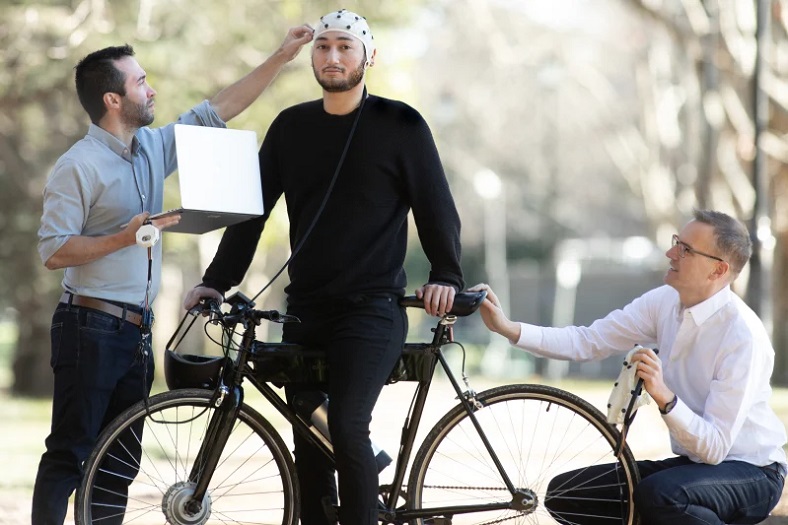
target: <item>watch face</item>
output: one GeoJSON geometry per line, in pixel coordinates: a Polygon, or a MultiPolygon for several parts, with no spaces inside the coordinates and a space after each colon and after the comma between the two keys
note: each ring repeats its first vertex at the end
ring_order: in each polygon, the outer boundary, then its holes
{"type": "Polygon", "coordinates": [[[674,398],[666,404],[664,410],[660,410],[663,414],[667,414],[674,408],[677,403],[678,398],[674,394],[674,398]]]}

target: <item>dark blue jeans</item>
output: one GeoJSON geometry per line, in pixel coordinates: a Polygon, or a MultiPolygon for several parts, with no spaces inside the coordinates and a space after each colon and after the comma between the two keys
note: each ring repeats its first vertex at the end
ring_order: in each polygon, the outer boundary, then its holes
{"type": "MultiPolygon", "coordinates": [[[[369,434],[373,408],[387,379],[401,354],[407,331],[407,318],[394,295],[355,296],[341,303],[323,307],[289,307],[288,313],[300,317],[301,323],[285,324],[283,332],[284,341],[322,349],[326,352],[329,377],[329,385],[287,385],[286,392],[289,403],[299,391],[319,389],[329,394],[328,421],[336,458],[340,507],[339,521],[344,525],[377,525],[378,487],[378,473],[369,434]]],[[[324,511],[323,502],[337,503],[337,487],[332,466],[319,451],[298,434],[294,432],[295,460],[301,496],[301,525],[324,525],[330,523],[324,511]]]]}
{"type": "Polygon", "coordinates": [[[54,388],[51,431],[45,442],[46,450],[41,459],[35,483],[32,506],[32,525],[62,525],[65,519],[69,498],[81,481],[83,463],[89,455],[101,430],[121,412],[147,395],[153,380],[153,360],[148,358],[146,366],[138,356],[138,345],[141,337],[139,327],[102,312],[82,307],[69,306],[61,303],[54,312],[51,329],[51,364],[54,374],[54,388]]]}
{"type": "MultiPolygon", "coordinates": [[[[695,463],[685,457],[674,457],[663,460],[638,462],[641,478],[634,495],[635,505],[643,525],[694,525],[755,524],[764,520],[780,500],[784,482],[783,475],[776,470],[776,466],[762,467],[739,461],[727,461],[717,465],[695,463]]],[[[621,496],[604,488],[616,484],[616,474],[607,464],[585,470],[564,473],[551,480],[545,504],[558,522],[588,525],[610,524],[610,519],[589,517],[594,516],[618,516],[620,505],[593,502],[596,498],[618,501],[621,496]],[[570,490],[558,489],[571,486],[579,488],[570,490]],[[559,492],[561,497],[550,497],[559,492]]]]}
{"type": "Polygon", "coordinates": [[[697,464],[684,457],[678,457],[660,461],[642,461],[638,463],[642,479],[635,491],[635,502],[643,525],[724,524],[755,524],[763,521],[777,504],[781,496],[784,482],[783,476],[773,468],[759,467],[740,461],[726,461],[717,465],[697,464]]]}

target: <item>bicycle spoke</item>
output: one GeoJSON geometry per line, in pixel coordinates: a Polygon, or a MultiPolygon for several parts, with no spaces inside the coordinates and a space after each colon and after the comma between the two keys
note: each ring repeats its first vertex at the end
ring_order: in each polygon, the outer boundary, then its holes
{"type": "Polygon", "coordinates": [[[196,525],[228,524],[295,525],[297,500],[292,462],[288,450],[267,422],[246,407],[241,409],[226,444],[222,450],[205,497],[196,509],[186,510],[195,488],[188,475],[194,471],[196,457],[209,449],[202,451],[213,412],[210,393],[203,391],[173,391],[150,398],[150,418],[142,405],[114,422],[102,437],[86,467],[77,507],[80,524],[116,524],[162,525],[174,523],[188,523],[196,525]]]}
{"type": "Polygon", "coordinates": [[[601,413],[575,396],[552,388],[532,385],[510,385],[477,395],[484,407],[474,413],[486,437],[515,487],[517,496],[510,493],[470,419],[461,406],[450,411],[429,434],[415,460],[409,483],[409,501],[415,508],[428,509],[434,507],[480,505],[504,502],[523,501],[523,507],[467,513],[453,513],[453,525],[508,523],[583,525],[611,525],[625,517],[628,524],[633,516],[631,494],[637,475],[631,455],[621,462],[614,455],[614,438],[601,413]],[[602,465],[614,465],[603,472],[598,471],[602,465]]]}

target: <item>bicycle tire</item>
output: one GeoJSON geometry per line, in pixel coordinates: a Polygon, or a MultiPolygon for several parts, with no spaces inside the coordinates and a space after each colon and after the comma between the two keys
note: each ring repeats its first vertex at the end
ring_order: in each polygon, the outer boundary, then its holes
{"type": "Polygon", "coordinates": [[[287,448],[279,435],[265,418],[245,404],[241,406],[232,432],[213,475],[200,513],[190,516],[183,508],[193,490],[188,477],[213,412],[211,390],[183,389],[163,393],[149,398],[147,411],[144,402],[139,402],[118,416],[102,433],[85,465],[83,477],[75,503],[76,524],[81,525],[97,525],[129,523],[139,524],[204,525],[231,523],[296,525],[298,521],[299,496],[294,464],[287,448]],[[142,439],[138,434],[142,426],[142,439]]]}
{"type": "MultiPolygon", "coordinates": [[[[519,510],[507,509],[453,515],[452,525],[505,523],[572,524],[597,523],[615,525],[618,519],[598,519],[598,504],[611,514],[618,512],[624,525],[635,525],[637,521],[632,494],[640,478],[637,466],[629,448],[625,447],[619,459],[614,456],[618,430],[607,423],[603,414],[589,403],[566,391],[543,385],[509,385],[490,389],[475,396],[481,406],[474,413],[513,484],[530,503],[528,508],[519,510]],[[574,484],[580,477],[566,472],[588,473],[586,466],[606,465],[615,481],[610,488],[618,497],[591,499],[583,490],[591,487],[590,481],[574,484]]],[[[407,490],[409,509],[425,509],[443,506],[499,503],[513,500],[463,406],[459,405],[449,411],[428,434],[414,459],[407,490]]],[[[433,523],[439,521],[424,519],[414,523],[433,523]]]]}

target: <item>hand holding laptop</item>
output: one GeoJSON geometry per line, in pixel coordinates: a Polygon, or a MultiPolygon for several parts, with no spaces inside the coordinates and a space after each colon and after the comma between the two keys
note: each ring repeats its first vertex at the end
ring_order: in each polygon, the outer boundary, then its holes
{"type": "Polygon", "coordinates": [[[181,221],[181,214],[177,212],[167,213],[168,214],[159,215],[155,218],[150,219],[150,223],[152,224],[160,230],[163,230],[169,227],[177,225],[181,221]]]}
{"type": "Polygon", "coordinates": [[[180,223],[181,217],[179,213],[171,213],[151,219],[150,214],[146,211],[133,216],[130,221],[120,226],[123,231],[122,233],[128,236],[131,240],[131,244],[139,244],[139,240],[137,234],[140,228],[146,224],[150,224],[160,231],[180,223]]]}
{"type": "Polygon", "coordinates": [[[150,223],[160,230],[177,225],[180,221],[181,215],[176,211],[163,214],[159,214],[150,219],[150,212],[144,212],[134,216],[128,223],[121,225],[121,229],[132,238],[135,238],[136,232],[143,224],[150,223]]]}

